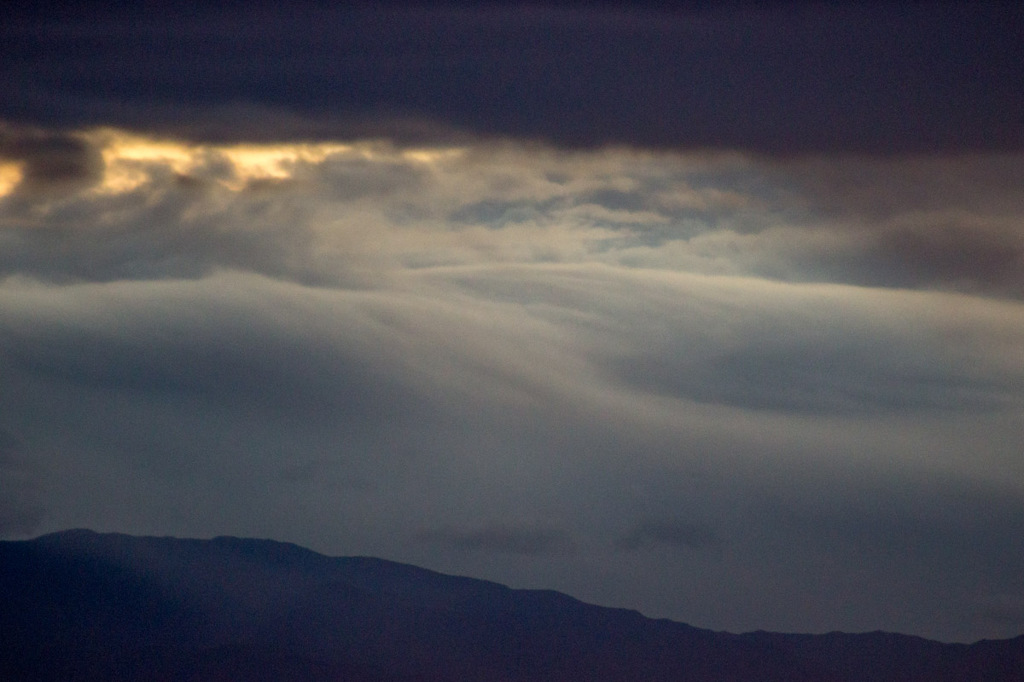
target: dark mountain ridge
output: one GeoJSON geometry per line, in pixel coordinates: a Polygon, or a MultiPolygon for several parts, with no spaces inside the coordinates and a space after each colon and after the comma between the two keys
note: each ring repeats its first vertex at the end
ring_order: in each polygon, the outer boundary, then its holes
{"type": "Polygon", "coordinates": [[[367,557],[328,557],[287,543],[222,537],[206,540],[142,537],[74,530],[0,545],[0,680],[418,680],[546,680],[802,681],[1024,681],[1024,638],[963,644],[947,644],[891,633],[800,635],[758,632],[739,635],[706,630],[667,620],[649,619],[634,611],[593,606],[554,591],[516,590],[491,582],[441,574],[413,566],[367,557]]]}

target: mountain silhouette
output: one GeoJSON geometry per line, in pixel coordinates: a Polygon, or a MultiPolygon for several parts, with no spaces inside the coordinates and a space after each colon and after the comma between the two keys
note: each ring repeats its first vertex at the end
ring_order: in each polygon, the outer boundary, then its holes
{"type": "Polygon", "coordinates": [[[446,575],[413,566],[367,557],[328,557],[287,543],[226,537],[203,540],[130,536],[73,529],[27,541],[0,542],[0,680],[205,680],[484,681],[756,681],[761,682],[1024,681],[1024,638],[951,645],[893,633],[800,635],[759,632],[738,635],[701,629],[673,621],[647,618],[634,611],[594,606],[553,591],[512,589],[492,582],[446,575]]]}

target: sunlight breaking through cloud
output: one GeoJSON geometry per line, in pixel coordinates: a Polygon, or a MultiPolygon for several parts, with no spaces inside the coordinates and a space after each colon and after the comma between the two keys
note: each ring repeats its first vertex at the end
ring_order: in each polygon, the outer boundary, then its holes
{"type": "Polygon", "coordinates": [[[582,151],[482,138],[432,146],[366,138],[322,142],[210,143],[99,128],[75,132],[7,131],[0,213],[0,429],[19,442],[19,459],[4,463],[31,492],[0,503],[10,534],[82,525],[144,533],[260,535],[287,538],[328,552],[375,554],[507,582],[560,588],[582,598],[722,628],[892,628],[952,637],[1009,632],[977,607],[994,593],[1015,598],[1022,565],[1011,547],[1024,509],[1018,426],[1024,413],[1024,293],[1020,154],[871,161],[841,156],[772,160],[735,152],[654,151],[612,147],[582,151]],[[885,615],[886,596],[851,609],[840,597],[855,580],[920,596],[904,617],[885,615]],[[954,608],[924,598],[941,584],[954,608]],[[800,611],[787,608],[809,589],[818,595],[800,611]],[[845,567],[831,576],[816,570],[824,561],[845,567]],[[955,189],[942,185],[947,173],[961,173],[955,189]],[[678,575],[706,576],[681,586],[678,575]]]}

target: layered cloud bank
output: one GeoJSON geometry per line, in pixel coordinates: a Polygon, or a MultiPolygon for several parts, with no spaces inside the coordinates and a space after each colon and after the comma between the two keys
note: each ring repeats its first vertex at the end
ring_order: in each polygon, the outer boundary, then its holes
{"type": "Polygon", "coordinates": [[[1024,559],[1018,549],[1024,518],[1020,426],[1024,411],[1024,155],[1008,152],[882,157],[819,155],[770,159],[733,151],[656,151],[617,147],[582,150],[466,137],[455,143],[400,143],[379,137],[296,142],[192,142],[111,128],[58,129],[7,123],[0,139],[0,527],[9,538],[73,526],[153,534],[270,536],[336,554],[373,554],[519,585],[557,588],[587,600],[630,607],[712,628],[795,630],[897,630],[953,640],[1013,636],[1024,628],[1024,559]]]}

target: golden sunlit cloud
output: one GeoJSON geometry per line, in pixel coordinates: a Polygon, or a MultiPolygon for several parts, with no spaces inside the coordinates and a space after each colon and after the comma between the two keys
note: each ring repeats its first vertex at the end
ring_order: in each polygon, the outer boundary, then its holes
{"type": "Polygon", "coordinates": [[[330,156],[353,152],[353,146],[346,144],[324,144],[240,145],[210,149],[213,153],[221,155],[230,161],[233,167],[235,180],[223,183],[231,189],[241,189],[249,182],[255,180],[285,180],[291,178],[297,165],[304,163],[309,164],[321,163],[330,156]]]}
{"type": "Polygon", "coordinates": [[[432,164],[452,160],[464,155],[466,150],[461,148],[448,148],[444,149],[412,149],[406,150],[401,153],[401,157],[406,160],[423,164],[432,164]]]}
{"type": "MultiPolygon", "coordinates": [[[[291,180],[300,166],[320,164],[329,158],[340,156],[372,161],[401,161],[424,165],[440,163],[459,157],[465,150],[458,148],[422,148],[398,150],[380,142],[262,144],[204,145],[149,138],[111,129],[104,129],[85,133],[83,138],[100,148],[105,167],[103,179],[92,191],[101,194],[117,194],[130,192],[151,181],[159,168],[168,169],[174,174],[184,176],[193,175],[205,168],[221,166],[215,181],[226,189],[239,191],[255,180],[291,180]]],[[[16,168],[0,175],[0,191],[9,191],[17,182],[16,168]]]]}
{"type": "Polygon", "coordinates": [[[6,196],[12,192],[22,180],[23,176],[23,172],[20,164],[10,163],[0,164],[0,197],[6,196]]]}
{"type": "Polygon", "coordinates": [[[197,165],[194,152],[180,143],[158,141],[117,131],[103,130],[85,136],[91,142],[100,146],[104,165],[103,179],[92,191],[103,194],[116,194],[130,192],[147,183],[151,178],[152,165],[168,167],[176,174],[187,174],[197,165]]]}

